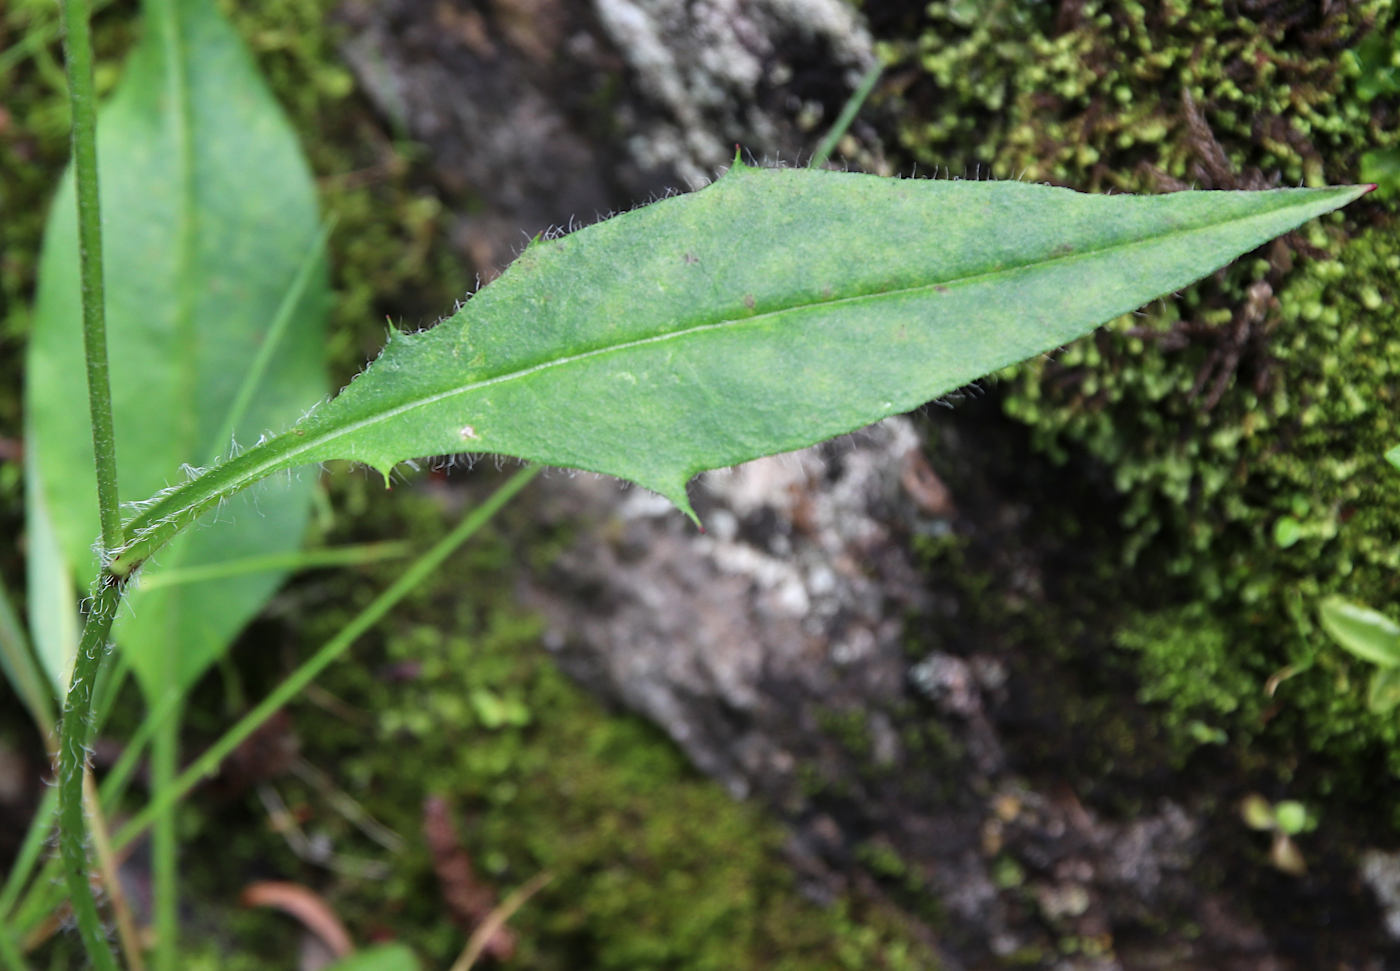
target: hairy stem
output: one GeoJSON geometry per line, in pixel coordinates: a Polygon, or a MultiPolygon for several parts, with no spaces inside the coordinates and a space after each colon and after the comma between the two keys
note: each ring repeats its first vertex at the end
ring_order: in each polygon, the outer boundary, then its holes
{"type": "Polygon", "coordinates": [[[88,0],[63,0],[62,9],[72,122],[72,146],[77,202],[84,341],[89,404],[104,555],[119,548],[124,541],[118,496],[115,438],[107,350],[102,238],[96,139],[96,104],[88,0]]]}
{"type": "MultiPolygon", "coordinates": [[[[63,902],[62,889],[59,882],[60,861],[50,858],[44,865],[18,909],[13,906],[36,862],[56,818],[57,790],[49,787],[40,804],[0,900],[0,926],[6,926],[17,935],[27,933],[46,915],[53,913],[63,902]]],[[[121,755],[106,774],[99,788],[98,804],[115,805],[122,799],[151,738],[179,710],[183,697],[177,692],[169,692],[161,702],[152,708],[127,743],[121,755]]],[[[99,729],[102,721],[101,705],[97,699],[94,713],[99,729]]]]}
{"type": "Polygon", "coordinates": [[[91,714],[93,686],[107,649],[110,630],[122,597],[123,581],[105,574],[100,577],[93,596],[76,657],[60,730],[58,778],[59,800],[59,848],[65,877],[79,932],[90,960],[99,971],[116,971],[117,966],[102,928],[89,878],[83,783],[92,726],[91,714]]]}

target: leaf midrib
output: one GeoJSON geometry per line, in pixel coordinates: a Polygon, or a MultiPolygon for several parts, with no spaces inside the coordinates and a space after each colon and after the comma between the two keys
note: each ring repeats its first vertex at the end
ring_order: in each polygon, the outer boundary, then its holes
{"type": "MultiPolygon", "coordinates": [[[[176,349],[176,401],[197,402],[199,344],[195,316],[195,249],[198,237],[198,219],[191,81],[189,74],[189,21],[177,0],[150,0],[149,12],[160,19],[159,40],[165,52],[166,92],[172,107],[167,116],[175,141],[176,205],[174,235],[175,257],[173,288],[174,301],[173,334],[176,349]]],[[[178,632],[184,603],[180,596],[163,598],[165,628],[163,674],[167,684],[178,681],[178,632]]],[[[183,462],[196,459],[200,419],[197,408],[180,409],[180,417],[174,423],[172,442],[183,462]]],[[[181,543],[171,547],[162,566],[175,568],[185,560],[189,548],[181,543]]]]}
{"type": "Polygon", "coordinates": [[[928,283],[827,299],[758,312],[742,317],[731,317],[688,325],[660,334],[649,335],[542,361],[465,384],[418,396],[394,408],[377,412],[374,416],[342,425],[321,436],[306,436],[305,446],[287,457],[324,444],[339,436],[356,432],[423,407],[499,384],[526,378],[550,369],[651,345],[686,338],[736,324],[742,326],[767,322],[782,315],[824,308],[890,299],[994,280],[1014,273],[1089,260],[1107,254],[1126,251],[1212,231],[1231,224],[1242,224],[1276,215],[1281,208],[1224,222],[1170,231],[1156,235],[1077,251],[937,280],[928,283]]]}

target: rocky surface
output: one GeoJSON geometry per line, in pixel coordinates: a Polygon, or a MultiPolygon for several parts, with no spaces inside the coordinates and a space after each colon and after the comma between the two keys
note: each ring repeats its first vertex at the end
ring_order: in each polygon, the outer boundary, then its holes
{"type": "Polygon", "coordinates": [[[486,279],[501,269],[534,233],[584,224],[671,191],[701,186],[727,165],[738,146],[763,159],[796,159],[808,154],[874,58],[871,39],[848,6],[836,0],[500,0],[469,4],[436,3],[431,0],[348,0],[340,14],[350,33],[343,50],[363,89],[399,131],[427,147],[440,187],[461,213],[454,238],[486,279]]]}
{"type": "MultiPolygon", "coordinates": [[[[1138,790],[1141,811],[1125,815],[1093,807],[1071,777],[1036,771],[1032,749],[1020,741],[1028,720],[1055,716],[1022,710],[1029,697],[1075,692],[1073,682],[1028,685],[1046,672],[996,643],[911,649],[923,624],[946,622],[972,606],[919,571],[911,549],[915,537],[979,529],[1000,544],[1021,532],[1026,513],[1020,499],[979,500],[981,525],[963,513],[935,473],[909,420],[895,419],[835,443],[701,477],[693,494],[708,531],[699,533],[661,499],[599,477],[554,475],[536,516],[579,532],[567,551],[524,583],[524,597],[548,618],[547,645],[564,669],[596,693],[659,724],[694,761],[738,797],[762,799],[792,825],[790,855],[816,897],[857,890],[891,895],[924,924],[951,968],[1044,967],[1078,971],[1194,967],[1259,971],[1309,968],[1334,945],[1313,939],[1300,955],[1220,888],[1215,847],[1222,831],[1249,842],[1232,807],[1204,816],[1192,784],[1179,780],[1180,799],[1138,790]]],[[[1029,549],[1008,550],[1026,597],[1047,597],[1049,564],[1029,549]]],[[[1014,649],[1034,653],[1045,645],[1021,642],[1014,649]]],[[[1381,969],[1381,957],[1351,967],[1381,969]]]]}

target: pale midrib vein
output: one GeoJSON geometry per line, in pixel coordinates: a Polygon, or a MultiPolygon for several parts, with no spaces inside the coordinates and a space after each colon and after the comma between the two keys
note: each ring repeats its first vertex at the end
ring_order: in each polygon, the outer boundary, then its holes
{"type": "MultiPolygon", "coordinates": [[[[198,372],[198,336],[195,331],[195,250],[199,233],[195,178],[195,156],[189,51],[190,35],[189,21],[177,0],[164,0],[161,5],[161,37],[166,49],[167,89],[173,108],[168,112],[174,135],[177,191],[175,238],[176,256],[174,287],[174,332],[177,360],[178,398],[191,403],[177,424],[179,454],[195,458],[200,413],[192,404],[197,400],[198,372]]],[[[164,621],[164,659],[161,667],[165,677],[175,678],[179,640],[177,633],[185,605],[179,596],[166,599],[164,621]]],[[[187,546],[170,550],[164,567],[177,567],[189,552],[187,546]]]]}
{"type": "MultiPolygon", "coordinates": [[[[441,401],[596,357],[698,335],[737,323],[751,324],[795,312],[898,297],[993,279],[1018,272],[1087,260],[1107,254],[1158,245],[1176,238],[1183,239],[1237,225],[1275,217],[1288,206],[1224,222],[1170,231],[1148,237],[1088,249],[914,286],[856,295],[761,312],[751,316],[714,321],[565,356],[439,392],[420,396],[406,403],[353,422],[338,425],[322,433],[297,436],[295,428],[206,473],[211,487],[168,515],[179,516],[191,509],[194,514],[238,490],[223,491],[230,485],[246,486],[264,477],[303,462],[330,460],[329,456],[297,460],[343,437],[441,401]],[[219,472],[235,471],[233,467],[254,455],[258,447],[273,453],[248,469],[238,469],[234,478],[220,477],[219,472]],[[295,447],[284,450],[277,448],[295,440],[295,447]]],[[[137,516],[131,524],[136,528],[158,525],[163,516],[158,515],[166,503],[159,503],[144,516],[137,516]]],[[[168,498],[172,503],[187,492],[180,488],[168,498]]],[[[190,487],[207,478],[191,481],[190,487]]],[[[128,550],[140,541],[133,540],[128,550]]]]}

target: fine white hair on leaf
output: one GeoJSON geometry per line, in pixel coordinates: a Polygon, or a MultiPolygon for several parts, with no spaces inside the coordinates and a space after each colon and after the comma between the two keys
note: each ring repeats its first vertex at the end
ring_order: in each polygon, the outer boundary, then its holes
{"type": "Polygon", "coordinates": [[[307,420],[311,417],[321,408],[331,400],[329,396],[324,396],[306,409],[302,414],[300,421],[303,422],[307,420]]]}
{"type": "MultiPolygon", "coordinates": [[[[127,617],[135,616],[136,612],[136,606],[131,597],[127,596],[123,596],[119,604],[119,609],[125,612],[127,617]]],[[[132,583],[132,577],[128,577],[128,584],[132,583]]]]}

